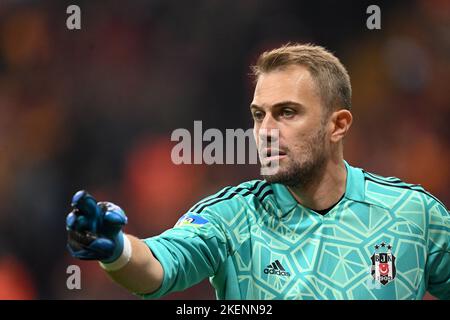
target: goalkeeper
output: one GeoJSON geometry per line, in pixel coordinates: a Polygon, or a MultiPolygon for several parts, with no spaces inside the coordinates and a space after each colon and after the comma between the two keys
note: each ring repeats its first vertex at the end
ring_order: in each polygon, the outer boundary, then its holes
{"type": "Polygon", "coordinates": [[[297,44],[284,46],[262,54],[253,69],[256,81],[254,96],[250,107],[254,122],[254,132],[257,143],[264,139],[271,143],[266,149],[259,149],[262,168],[278,163],[278,172],[232,187],[228,187],[200,201],[184,214],[173,228],[153,237],[139,239],[122,231],[127,219],[123,210],[112,203],[96,201],[84,191],[76,193],[72,201],[73,210],[67,217],[68,247],[73,257],[98,261],[112,279],[132,292],[147,298],[158,298],[172,292],[183,290],[209,277],[218,299],[421,299],[427,290],[440,299],[450,299],[450,216],[444,205],[420,186],[406,183],[396,178],[379,176],[349,165],[343,158],[343,140],[352,124],[350,79],[345,68],[336,57],[322,47],[297,44]],[[270,129],[276,129],[278,134],[273,136],[270,129]]]}

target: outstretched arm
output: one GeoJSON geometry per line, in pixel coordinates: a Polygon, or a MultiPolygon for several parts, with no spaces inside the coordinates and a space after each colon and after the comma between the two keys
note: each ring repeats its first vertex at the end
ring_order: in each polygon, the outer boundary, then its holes
{"type": "Polygon", "coordinates": [[[151,293],[160,288],[163,278],[163,269],[160,263],[154,256],[149,248],[142,240],[130,235],[125,235],[130,242],[132,252],[129,262],[121,268],[115,271],[107,271],[110,277],[116,282],[128,290],[134,293],[143,294],[151,293]]]}

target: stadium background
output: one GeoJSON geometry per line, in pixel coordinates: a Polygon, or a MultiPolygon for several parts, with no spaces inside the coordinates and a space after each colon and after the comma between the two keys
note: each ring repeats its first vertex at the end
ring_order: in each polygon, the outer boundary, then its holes
{"type": "MultiPolygon", "coordinates": [[[[203,120],[203,128],[250,128],[252,124],[248,108],[253,89],[248,67],[260,52],[287,42],[312,42],[323,45],[337,54],[349,70],[353,86],[353,110],[355,121],[345,145],[345,158],[352,164],[383,175],[393,175],[412,183],[421,184],[448,205],[450,201],[449,130],[450,96],[450,2],[443,0],[401,1],[280,1],[258,0],[226,1],[185,1],[163,0],[133,1],[61,1],[1,0],[0,5],[0,299],[137,299],[125,290],[112,283],[96,264],[73,260],[65,249],[66,237],[64,225],[72,193],[84,187],[101,200],[110,200],[122,206],[130,217],[126,232],[142,237],[155,235],[168,228],[195,202],[225,186],[258,177],[258,166],[230,165],[172,165],[170,159],[170,133],[177,128],[193,129],[193,120],[203,120]],[[82,28],[79,32],[66,29],[66,6],[76,3],[81,7],[82,28]],[[374,3],[381,7],[383,29],[371,31],[366,28],[366,7],[374,3]],[[66,289],[66,267],[77,263],[82,269],[81,290],[66,289]]],[[[167,299],[207,299],[215,297],[208,283],[204,282],[186,292],[169,295],[167,299]]]]}

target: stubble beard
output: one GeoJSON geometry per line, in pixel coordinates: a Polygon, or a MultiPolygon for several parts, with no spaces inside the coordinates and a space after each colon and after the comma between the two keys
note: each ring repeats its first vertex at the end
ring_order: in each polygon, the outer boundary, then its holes
{"type": "Polygon", "coordinates": [[[318,130],[316,134],[309,139],[305,144],[303,154],[307,156],[302,159],[297,159],[291,158],[292,154],[288,154],[290,162],[287,168],[280,168],[275,174],[269,175],[261,175],[268,183],[279,183],[294,188],[303,189],[310,185],[320,174],[326,163],[325,140],[325,133],[323,127],[318,130]]]}

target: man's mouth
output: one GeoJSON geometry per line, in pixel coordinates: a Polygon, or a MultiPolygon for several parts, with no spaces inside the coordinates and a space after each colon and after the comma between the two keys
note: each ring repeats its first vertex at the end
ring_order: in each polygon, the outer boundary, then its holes
{"type": "Polygon", "coordinates": [[[279,160],[283,158],[287,155],[285,151],[277,149],[267,148],[263,150],[262,149],[261,158],[265,161],[270,161],[279,160]]]}

